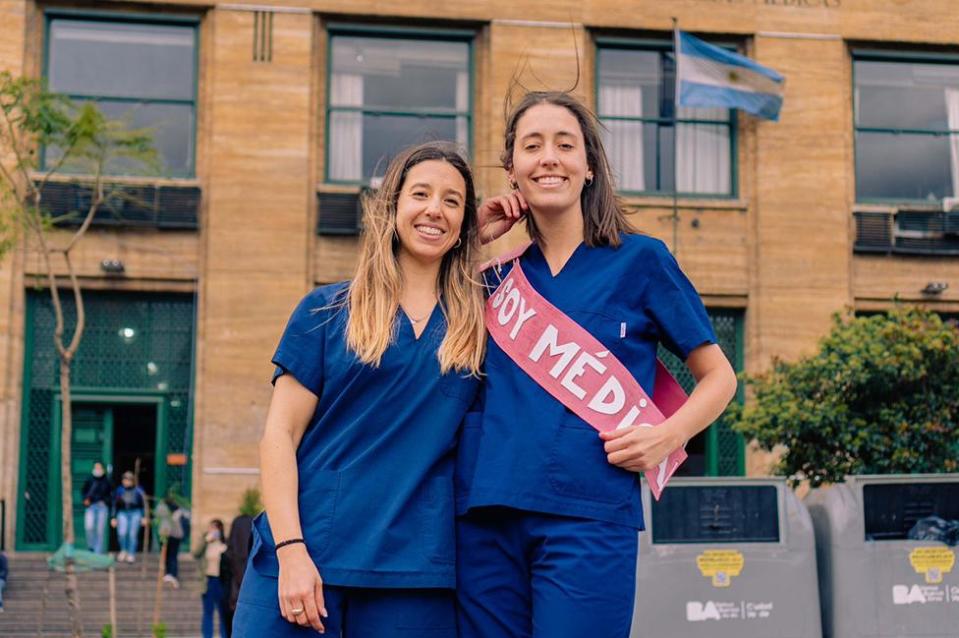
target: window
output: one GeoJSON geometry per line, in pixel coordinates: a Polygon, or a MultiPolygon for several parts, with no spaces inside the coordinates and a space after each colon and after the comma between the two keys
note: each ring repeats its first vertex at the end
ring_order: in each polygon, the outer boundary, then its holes
{"type": "MultiPolygon", "coordinates": [[[[78,102],[94,100],[108,118],[122,122],[126,127],[149,129],[162,163],[162,175],[174,177],[190,177],[194,172],[196,112],[196,24],[181,22],[177,23],[52,16],[49,22],[47,60],[47,76],[50,89],[68,96],[78,102]]],[[[110,174],[128,174],[136,168],[118,161],[106,168],[110,174]]],[[[46,149],[45,160],[48,165],[56,155],[56,149],[46,149]]]]}
{"type": "Polygon", "coordinates": [[[680,108],[677,115],[678,137],[675,141],[678,154],[678,181],[675,176],[673,156],[675,64],[671,44],[645,48],[627,48],[619,46],[601,46],[597,53],[598,83],[597,112],[606,129],[604,142],[620,191],[630,193],[672,193],[678,184],[678,192],[689,195],[733,196],[733,160],[734,120],[729,109],[680,108]]]}
{"type": "Polygon", "coordinates": [[[409,35],[333,32],[330,36],[330,70],[328,76],[327,179],[331,182],[363,184],[384,174],[389,161],[398,150],[411,144],[434,140],[451,140],[468,150],[470,123],[470,45],[467,34],[453,39],[415,39],[409,35]]]}
{"type": "Polygon", "coordinates": [[[940,202],[943,198],[959,196],[959,65],[933,61],[909,61],[859,54],[854,59],[854,103],[857,201],[887,200],[940,202]]]}

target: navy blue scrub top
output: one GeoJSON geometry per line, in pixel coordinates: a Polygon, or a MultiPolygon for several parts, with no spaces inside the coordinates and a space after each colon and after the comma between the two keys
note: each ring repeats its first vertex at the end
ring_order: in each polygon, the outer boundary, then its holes
{"type": "MultiPolygon", "coordinates": [[[[457,475],[457,500],[459,514],[475,507],[498,505],[531,511],[599,520],[644,528],[638,475],[609,464],[597,431],[544,390],[520,368],[489,338],[487,344],[485,389],[475,408],[467,415],[461,437],[457,475]]],[[[645,235],[623,234],[619,248],[579,246],[554,278],[540,249],[534,243],[521,258],[522,269],[533,287],[550,302],[591,333],[620,360],[649,395],[653,395],[657,344],[661,342],[684,361],[696,347],[717,341],[701,299],[663,242],[645,235]]],[[[508,263],[498,272],[492,268],[484,273],[491,292],[512,266],[508,263]]]]}
{"type": "MultiPolygon", "coordinates": [[[[299,515],[306,545],[325,582],[332,585],[370,587],[446,588],[455,586],[453,467],[458,428],[478,388],[478,381],[455,371],[441,376],[436,352],[445,334],[446,322],[438,303],[418,341],[406,316],[398,312],[395,339],[376,368],[359,362],[345,344],[346,309],[334,307],[346,283],[317,288],[302,300],[290,319],[272,361],[278,367],[275,376],[289,374],[318,397],[317,408],[297,450],[299,515]]],[[[253,566],[261,573],[275,576],[278,572],[275,544],[265,513],[254,522],[253,566]]]]}

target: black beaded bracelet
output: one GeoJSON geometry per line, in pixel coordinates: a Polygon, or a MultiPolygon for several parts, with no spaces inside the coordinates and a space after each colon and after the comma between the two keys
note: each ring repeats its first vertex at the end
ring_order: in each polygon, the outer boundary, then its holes
{"type": "Polygon", "coordinates": [[[294,544],[301,543],[305,544],[305,540],[302,538],[294,538],[277,543],[275,549],[278,550],[288,545],[294,544]]]}

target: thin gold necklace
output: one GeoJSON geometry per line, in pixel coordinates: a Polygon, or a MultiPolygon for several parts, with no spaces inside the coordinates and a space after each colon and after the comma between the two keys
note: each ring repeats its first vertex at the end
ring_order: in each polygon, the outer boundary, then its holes
{"type": "MultiPolygon", "coordinates": [[[[420,318],[415,318],[410,315],[404,308],[403,310],[404,313],[411,322],[415,324],[423,321],[429,318],[432,314],[432,308],[428,314],[420,318]]],[[[434,306],[435,308],[435,301],[434,306]]]]}

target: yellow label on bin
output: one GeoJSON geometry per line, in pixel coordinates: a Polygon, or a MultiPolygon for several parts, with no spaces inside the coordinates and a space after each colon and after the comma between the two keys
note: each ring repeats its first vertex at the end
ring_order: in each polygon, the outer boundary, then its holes
{"type": "Polygon", "coordinates": [[[917,573],[924,574],[926,583],[931,584],[942,583],[943,575],[951,571],[955,563],[955,552],[947,547],[920,547],[912,550],[909,555],[911,565],[917,573]]]}
{"type": "Polygon", "coordinates": [[[744,565],[744,555],[738,550],[706,550],[696,558],[696,564],[702,576],[712,579],[712,586],[717,587],[728,587],[731,583],[731,578],[740,575],[744,565]]]}

